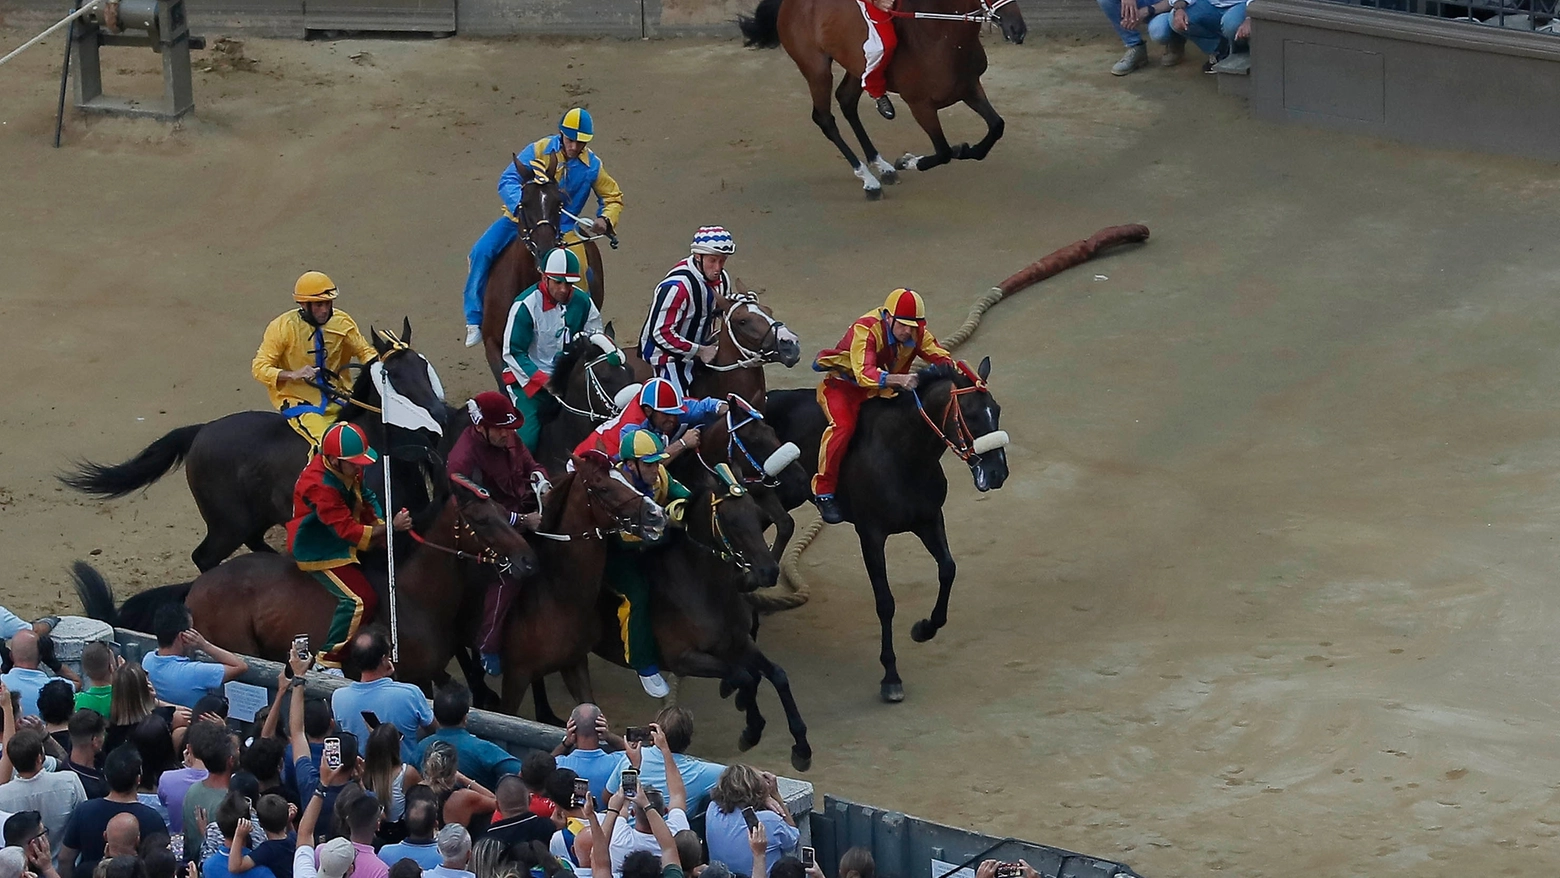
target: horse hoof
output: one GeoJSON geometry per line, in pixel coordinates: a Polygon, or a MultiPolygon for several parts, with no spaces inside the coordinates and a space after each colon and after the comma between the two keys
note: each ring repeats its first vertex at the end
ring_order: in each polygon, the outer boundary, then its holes
{"type": "Polygon", "coordinates": [[[724,700],[730,696],[737,688],[727,680],[722,680],[719,686],[719,697],[724,700]]]}
{"type": "Polygon", "coordinates": [[[893,185],[899,183],[899,177],[897,171],[892,171],[884,172],[879,178],[880,183],[884,185],[893,185]]]}
{"type": "Polygon", "coordinates": [[[911,170],[919,170],[918,163],[920,157],[910,153],[906,153],[895,162],[895,168],[900,171],[911,170]]]}
{"type": "Polygon", "coordinates": [[[864,190],[867,200],[872,201],[880,200],[882,196],[882,192],[880,188],[875,188],[873,189],[866,189],[864,190]]]}
{"type": "Polygon", "coordinates": [[[972,151],[968,143],[961,143],[953,151],[955,160],[966,160],[972,158],[972,151]]]}
{"type": "Polygon", "coordinates": [[[799,772],[805,772],[809,770],[811,766],[811,750],[798,747],[792,747],[791,763],[793,768],[799,772]]]}
{"type": "Polygon", "coordinates": [[[762,732],[752,732],[749,730],[745,729],[739,736],[738,748],[742,752],[746,752],[758,744],[761,739],[762,732]]]}
{"type": "Polygon", "coordinates": [[[889,703],[899,703],[903,701],[905,697],[903,687],[901,683],[884,683],[881,687],[881,697],[884,702],[889,703]]]}
{"type": "Polygon", "coordinates": [[[912,640],[919,643],[928,641],[934,638],[938,630],[928,619],[922,619],[913,624],[911,631],[912,640]]]}

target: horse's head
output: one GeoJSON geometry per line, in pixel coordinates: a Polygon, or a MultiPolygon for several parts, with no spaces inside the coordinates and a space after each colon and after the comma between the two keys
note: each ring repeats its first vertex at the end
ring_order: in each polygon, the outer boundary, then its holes
{"type": "Polygon", "coordinates": [[[1014,1],[1001,6],[994,14],[998,26],[1005,40],[1021,46],[1027,34],[1027,26],[1020,10],[1018,2],[1014,1]]]}
{"type": "Polygon", "coordinates": [[[611,418],[618,410],[614,400],[618,393],[634,381],[633,373],[622,351],[617,347],[609,324],[602,334],[579,334],[567,344],[556,360],[547,388],[557,398],[577,412],[587,413],[591,421],[598,423],[611,418]]]}
{"type": "Polygon", "coordinates": [[[730,298],[722,300],[723,320],[728,333],[745,360],[756,356],[764,362],[778,362],[789,368],[800,360],[801,351],[798,337],[782,322],[774,318],[772,309],[759,303],[756,292],[733,293],[730,298]]]}
{"type": "Polygon", "coordinates": [[[524,245],[538,263],[547,252],[558,245],[560,219],[563,202],[556,176],[557,154],[549,154],[547,165],[541,169],[520,165],[516,158],[516,168],[522,180],[522,195],[517,218],[520,237],[524,245]]]}
{"type": "Polygon", "coordinates": [[[453,497],[458,504],[461,522],[474,536],[480,547],[479,553],[492,559],[500,571],[517,579],[528,577],[539,569],[536,553],[523,535],[509,523],[509,512],[491,499],[483,488],[459,475],[450,477],[453,497]]]}
{"type": "Polygon", "coordinates": [[[782,498],[795,498],[799,502],[809,494],[809,477],[799,462],[800,452],[794,443],[781,441],[775,431],[755,408],[739,395],[731,394],[727,397],[728,410],[726,416],[700,433],[700,457],[710,463],[727,462],[744,485],[760,485],[776,490],[782,498]]]}
{"type": "Polygon", "coordinates": [[[727,466],[718,464],[714,471],[707,475],[698,507],[687,526],[692,537],[712,550],[723,560],[735,566],[743,575],[741,591],[748,592],[757,588],[774,586],[778,581],[779,567],[765,537],[766,522],[758,505],[727,466]]]}
{"type": "Polygon", "coordinates": [[[588,493],[590,510],[593,518],[592,525],[600,530],[624,533],[649,541],[659,540],[669,522],[665,510],[659,505],[632,486],[624,475],[610,464],[606,456],[598,452],[591,452],[584,455],[576,455],[572,459],[578,481],[588,493]]]}
{"type": "Polygon", "coordinates": [[[999,428],[1000,409],[986,383],[992,364],[987,356],[973,373],[961,362],[958,367],[934,366],[921,370],[919,388],[924,413],[946,444],[970,467],[977,490],[983,492],[1000,488],[1008,475],[1005,448],[1009,440],[1007,433],[999,428]]]}
{"type": "Polygon", "coordinates": [[[425,429],[441,434],[447,425],[449,408],[444,401],[444,390],[436,372],[426,358],[411,347],[411,328],[408,319],[403,318],[403,329],[399,335],[392,331],[370,329],[370,336],[377,353],[387,387],[378,387],[382,408],[386,403],[387,389],[399,398],[398,403],[404,403],[411,407],[401,412],[404,422],[397,421],[396,406],[388,413],[385,422],[412,430],[425,429]],[[420,414],[410,409],[421,409],[420,414]]]}

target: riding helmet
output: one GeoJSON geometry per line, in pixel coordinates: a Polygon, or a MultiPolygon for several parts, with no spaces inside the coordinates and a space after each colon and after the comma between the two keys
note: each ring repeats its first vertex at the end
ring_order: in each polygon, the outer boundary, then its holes
{"type": "Polygon", "coordinates": [[[657,463],[666,460],[665,444],[661,437],[652,430],[640,428],[628,431],[624,436],[619,449],[619,456],[622,461],[638,460],[644,463],[657,463]]]}
{"type": "Polygon", "coordinates": [[[573,283],[579,282],[582,276],[578,257],[571,251],[564,248],[556,248],[548,251],[543,261],[543,276],[548,278],[561,279],[573,283]]]}
{"type": "Polygon", "coordinates": [[[468,401],[466,406],[471,422],[475,425],[491,428],[517,430],[525,420],[506,395],[497,391],[483,391],[468,401]]]}
{"type": "Polygon", "coordinates": [[[686,409],[684,400],[672,383],[665,378],[657,377],[646,382],[639,395],[640,404],[642,408],[668,414],[682,414],[686,409]]]}
{"type": "Polygon", "coordinates": [[[691,253],[698,255],[718,255],[729,256],[735,253],[735,245],[733,237],[726,229],[720,226],[704,226],[697,230],[692,240],[691,253]]]}
{"type": "Polygon", "coordinates": [[[321,272],[311,270],[302,274],[295,283],[294,294],[294,302],[301,303],[327,302],[334,300],[337,296],[337,288],[328,276],[321,272]]]}
{"type": "Polygon", "coordinates": [[[328,458],[364,466],[370,465],[378,460],[378,453],[370,447],[366,437],[360,428],[353,424],[338,421],[328,429],[321,443],[320,452],[328,458]]]}
{"type": "Polygon", "coordinates": [[[560,134],[568,138],[582,143],[590,141],[593,137],[593,124],[591,116],[588,111],[582,108],[572,108],[565,113],[561,119],[559,125],[560,134]]]}
{"type": "Polygon", "coordinates": [[[899,288],[890,293],[884,305],[884,309],[890,317],[898,321],[920,324],[925,322],[926,317],[924,301],[920,295],[915,291],[903,288],[899,288]]]}

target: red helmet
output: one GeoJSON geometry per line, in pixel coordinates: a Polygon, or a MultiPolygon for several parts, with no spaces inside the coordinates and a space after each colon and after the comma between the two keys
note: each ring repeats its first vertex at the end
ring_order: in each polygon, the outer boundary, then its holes
{"type": "Polygon", "coordinates": [[[523,422],[523,418],[506,395],[497,391],[483,391],[467,402],[466,408],[472,423],[479,426],[504,429],[517,429],[523,422]]]}
{"type": "Polygon", "coordinates": [[[378,454],[370,447],[366,436],[360,428],[353,424],[342,422],[338,422],[330,427],[325,434],[321,443],[320,453],[325,457],[360,465],[366,466],[378,461],[378,454]]]}
{"type": "Polygon", "coordinates": [[[656,377],[645,383],[639,395],[640,404],[644,408],[667,414],[680,414],[686,411],[685,401],[671,382],[664,378],[656,377]]]}
{"type": "Polygon", "coordinates": [[[924,301],[918,292],[900,287],[889,294],[884,307],[889,316],[896,320],[911,323],[920,324],[924,323],[926,318],[924,301]]]}

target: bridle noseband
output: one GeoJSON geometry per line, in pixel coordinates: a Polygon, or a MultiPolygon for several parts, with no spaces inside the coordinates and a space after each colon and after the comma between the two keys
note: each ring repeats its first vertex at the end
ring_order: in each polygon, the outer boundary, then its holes
{"type": "Polygon", "coordinates": [[[959,403],[959,396],[988,391],[984,382],[977,382],[968,387],[951,386],[948,401],[940,419],[935,422],[928,414],[918,390],[912,389],[911,394],[920,415],[927,424],[962,461],[973,468],[981,462],[981,454],[973,449],[977,438],[969,427],[959,403]],[[943,427],[952,419],[952,433],[943,427]]]}
{"type": "MultiPolygon", "coordinates": [[[[728,397],[728,406],[726,414],[727,445],[726,454],[728,460],[741,459],[758,475],[740,477],[740,483],[745,486],[758,485],[768,488],[776,488],[780,483],[780,479],[767,473],[762,462],[757,459],[739,435],[739,430],[752,423],[763,420],[763,415],[741,400],[744,418],[739,422],[735,421],[739,397],[733,394],[728,397]]],[[[719,474],[715,467],[709,464],[701,447],[696,452],[697,458],[704,467],[712,473],[719,474]]]]}
{"type": "Polygon", "coordinates": [[[779,332],[786,324],[765,313],[759,305],[756,296],[750,293],[738,293],[727,299],[732,304],[721,316],[721,326],[717,333],[724,332],[738,352],[740,360],[731,364],[702,364],[704,368],[720,372],[751,368],[774,360],[779,354],[779,332]],[[756,350],[744,346],[736,334],[730,315],[743,307],[750,312],[767,321],[768,327],[765,333],[759,340],[756,350]]]}
{"type": "Polygon", "coordinates": [[[622,364],[622,353],[620,349],[610,352],[605,352],[593,359],[586,361],[580,366],[584,369],[587,395],[586,408],[582,409],[569,404],[561,396],[555,397],[559,405],[566,411],[589,420],[594,424],[603,423],[620,413],[612,396],[607,392],[595,368],[604,362],[614,366],[622,364]],[[598,411],[598,404],[603,405],[604,411],[598,411]]]}
{"type": "Polygon", "coordinates": [[[484,542],[462,513],[458,519],[454,534],[454,547],[448,547],[428,541],[414,529],[407,531],[414,541],[431,549],[455,556],[460,559],[495,566],[501,575],[513,576],[513,565],[511,559],[506,555],[501,554],[484,542]],[[476,552],[470,552],[461,548],[463,534],[468,536],[477,543],[476,552]]]}

